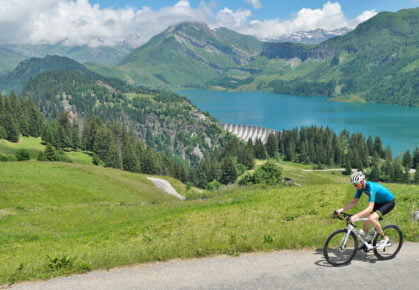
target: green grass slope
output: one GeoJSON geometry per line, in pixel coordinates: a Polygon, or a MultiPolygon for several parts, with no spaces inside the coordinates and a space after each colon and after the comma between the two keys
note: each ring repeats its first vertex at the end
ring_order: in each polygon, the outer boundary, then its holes
{"type": "MultiPolygon", "coordinates": [[[[39,162],[0,162],[0,265],[0,285],[23,280],[40,279],[120,265],[162,260],[178,257],[200,257],[223,253],[236,256],[241,252],[262,251],[281,249],[321,248],[328,234],[333,230],[345,226],[342,222],[330,219],[330,211],[343,205],[353,197],[354,189],[340,173],[320,172],[304,172],[305,166],[281,162],[285,176],[292,178],[303,187],[246,187],[228,186],[217,192],[207,195],[207,199],[180,201],[160,191],[143,175],[104,168],[74,164],[39,162]]],[[[417,223],[412,222],[410,215],[419,196],[419,187],[415,186],[388,184],[387,186],[396,193],[398,205],[383,223],[393,222],[401,226],[407,240],[417,240],[419,232],[417,223]]],[[[188,196],[185,186],[176,180],[168,179],[180,194],[188,196]]],[[[358,209],[365,206],[367,201],[363,199],[358,209]]]]}
{"type": "MultiPolygon", "coordinates": [[[[0,139],[0,156],[5,159],[10,160],[15,160],[15,155],[18,150],[23,149],[28,151],[31,159],[37,159],[40,152],[45,150],[45,146],[40,138],[28,137],[21,137],[19,138],[19,142],[15,143],[14,142],[10,142],[4,139],[0,139]]],[[[89,152],[85,152],[77,150],[63,152],[72,162],[80,164],[89,165],[93,165],[92,158],[89,152]]]]}

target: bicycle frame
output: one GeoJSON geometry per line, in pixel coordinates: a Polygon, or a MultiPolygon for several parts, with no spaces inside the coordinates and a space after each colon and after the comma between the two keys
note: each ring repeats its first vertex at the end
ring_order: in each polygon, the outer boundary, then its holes
{"type": "MultiPolygon", "coordinates": [[[[342,246],[346,245],[346,243],[351,232],[353,232],[356,236],[368,250],[368,251],[372,250],[378,246],[372,246],[364,237],[366,236],[361,235],[359,231],[360,230],[357,230],[355,225],[349,222],[348,223],[347,232],[345,236],[344,235],[344,240],[342,244],[342,246]]],[[[355,222],[369,220],[366,218],[358,218],[355,222]]],[[[374,234],[371,240],[372,242],[377,234],[377,231],[374,227],[374,234]]]]}

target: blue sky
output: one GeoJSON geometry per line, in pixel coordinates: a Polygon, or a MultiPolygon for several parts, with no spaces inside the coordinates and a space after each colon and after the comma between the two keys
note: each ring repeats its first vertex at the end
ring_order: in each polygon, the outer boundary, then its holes
{"type": "Polygon", "coordinates": [[[114,45],[131,38],[133,46],[139,46],[168,27],[185,21],[204,22],[211,28],[226,27],[243,34],[252,35],[262,40],[269,40],[298,31],[306,31],[321,28],[327,30],[332,30],[344,27],[353,28],[382,11],[395,11],[419,6],[419,0],[289,0],[159,0],[13,0],[0,0],[0,44],[13,43],[29,43],[46,44],[63,43],[67,45],[87,45],[91,46],[114,45]]]}
{"type": "MultiPolygon", "coordinates": [[[[266,0],[252,1],[255,3],[260,3],[261,8],[256,9],[252,6],[251,1],[241,0],[219,0],[217,1],[203,1],[208,3],[213,2],[218,8],[223,7],[228,7],[235,10],[240,9],[251,9],[255,18],[273,18],[288,19],[294,13],[303,8],[319,9],[328,1],[322,0],[266,0]]],[[[343,11],[347,17],[354,18],[366,10],[374,10],[378,12],[385,11],[395,12],[401,9],[419,7],[419,0],[339,0],[334,2],[338,2],[341,6],[343,11]]],[[[107,7],[118,8],[123,8],[127,6],[139,8],[146,6],[156,10],[166,6],[172,6],[179,1],[167,0],[124,0],[120,1],[114,0],[91,0],[91,4],[98,4],[103,8],[107,7]]],[[[190,6],[197,7],[202,0],[190,0],[190,6]]]]}

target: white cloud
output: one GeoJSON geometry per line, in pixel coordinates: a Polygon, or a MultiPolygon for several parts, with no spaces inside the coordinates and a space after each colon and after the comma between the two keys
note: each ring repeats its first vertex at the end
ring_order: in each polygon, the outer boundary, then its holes
{"type": "Polygon", "coordinates": [[[343,27],[353,28],[360,23],[370,18],[377,13],[374,11],[365,11],[359,16],[353,19],[347,19],[343,13],[339,3],[326,2],[321,9],[312,9],[304,8],[300,10],[289,20],[281,21],[277,19],[259,20],[254,20],[249,22],[236,31],[243,33],[257,36],[261,39],[272,39],[277,38],[283,35],[290,34],[297,31],[306,31],[313,30],[317,28],[321,28],[327,30],[331,30],[343,27]]]}
{"type": "MultiPolygon", "coordinates": [[[[195,8],[191,7],[190,2],[186,0],[179,0],[176,4],[156,10],[146,7],[139,9],[128,7],[121,9],[104,9],[97,5],[90,4],[89,0],[0,0],[0,43],[55,43],[60,42],[70,45],[80,45],[87,44],[91,46],[104,45],[112,45],[123,40],[130,34],[140,34],[139,44],[145,42],[171,25],[186,21],[206,22],[211,28],[224,26],[242,33],[249,34],[264,39],[274,38],[297,31],[310,30],[317,28],[332,29],[345,26],[352,27],[376,14],[376,11],[366,11],[354,19],[346,19],[339,3],[326,2],[321,9],[301,9],[291,19],[283,21],[276,19],[251,20],[252,15],[250,10],[233,10],[227,7],[217,10],[217,2],[213,0],[207,2],[203,1],[195,8]]],[[[245,0],[256,9],[262,6],[260,0],[245,0]]]]}
{"type": "Polygon", "coordinates": [[[252,5],[254,9],[260,9],[262,6],[261,2],[258,0],[244,0],[248,3],[252,5]]]}

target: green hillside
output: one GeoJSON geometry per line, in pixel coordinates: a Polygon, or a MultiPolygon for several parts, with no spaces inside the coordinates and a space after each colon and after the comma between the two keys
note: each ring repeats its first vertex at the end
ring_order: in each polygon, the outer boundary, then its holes
{"type": "Polygon", "coordinates": [[[21,92],[21,96],[34,100],[46,117],[56,118],[62,110],[71,113],[80,125],[86,117],[92,115],[98,115],[106,122],[113,120],[118,122],[127,128],[134,130],[138,139],[153,148],[177,159],[182,158],[195,163],[201,159],[198,149],[203,155],[217,147],[221,146],[226,134],[221,128],[216,120],[207,114],[202,114],[189,100],[176,94],[126,85],[120,81],[103,77],[91,72],[86,73],[72,70],[73,71],[48,71],[41,73],[26,83],[21,92]]]}
{"type": "Polygon", "coordinates": [[[263,74],[258,76],[258,88],[272,90],[276,92],[305,95],[318,95],[339,97],[340,100],[350,99],[355,97],[368,101],[413,106],[419,106],[418,94],[419,56],[419,8],[414,9],[402,10],[396,13],[383,12],[361,24],[353,31],[344,36],[330,39],[314,47],[295,44],[266,43],[262,54],[271,59],[276,57],[287,59],[296,57],[308,61],[317,61],[318,65],[313,70],[301,75],[297,75],[293,78],[287,78],[288,75],[281,76],[276,80],[266,80],[263,74]]]}
{"type": "Polygon", "coordinates": [[[317,45],[307,45],[291,43],[263,43],[251,37],[239,34],[227,29],[210,30],[205,24],[193,23],[185,23],[171,27],[125,57],[119,65],[112,67],[103,65],[93,64],[89,68],[108,76],[118,76],[132,83],[148,86],[175,89],[184,87],[244,90],[260,90],[299,95],[327,96],[342,101],[364,101],[396,104],[410,106],[419,106],[418,91],[419,57],[419,8],[402,10],[395,13],[383,12],[360,24],[355,30],[341,37],[335,37],[317,45]]]}
{"type": "Polygon", "coordinates": [[[9,72],[13,70],[18,64],[20,62],[25,58],[20,55],[16,54],[16,53],[9,50],[0,48],[0,76],[9,72]]]}
{"type": "MultiPolygon", "coordinates": [[[[16,152],[22,149],[27,150],[30,155],[30,159],[37,160],[38,156],[41,151],[45,151],[45,144],[40,138],[28,137],[20,137],[18,143],[11,142],[4,139],[0,139],[0,159],[9,160],[15,160],[16,152]]],[[[68,151],[63,153],[73,162],[75,163],[87,165],[93,165],[92,159],[91,152],[87,152],[79,150],[66,150],[68,151]]]]}
{"type": "MultiPolygon", "coordinates": [[[[177,257],[200,257],[218,254],[237,255],[242,252],[264,251],[278,249],[321,248],[327,235],[332,231],[343,226],[342,222],[329,219],[332,210],[341,206],[353,197],[354,189],[340,173],[322,172],[304,172],[305,166],[281,162],[285,175],[294,179],[301,187],[276,186],[248,187],[229,186],[206,195],[206,199],[180,201],[155,188],[145,175],[131,173],[113,169],[73,164],[28,161],[0,163],[0,255],[0,285],[23,280],[41,279],[98,269],[108,269],[115,266],[164,260],[177,257]]],[[[383,222],[392,222],[401,226],[407,240],[413,241],[419,236],[418,224],[411,221],[412,206],[419,198],[419,186],[386,184],[397,195],[398,206],[383,222]]],[[[185,186],[173,179],[168,179],[180,194],[189,196],[185,186]]],[[[362,199],[362,207],[367,203],[362,199]]]]}
{"type": "MultiPolygon", "coordinates": [[[[210,30],[206,24],[198,23],[183,23],[176,26],[170,27],[160,34],[155,36],[147,43],[126,56],[116,69],[122,72],[122,76],[130,82],[142,84],[147,86],[173,88],[186,87],[204,87],[208,85],[208,80],[215,78],[231,70],[241,70],[240,66],[250,62],[251,58],[259,54],[263,44],[254,37],[242,35],[227,29],[210,30]]],[[[96,67],[97,71],[105,75],[109,75],[109,71],[104,67],[96,67]]]]}
{"type": "Polygon", "coordinates": [[[33,77],[35,77],[40,73],[44,71],[59,70],[75,70],[80,71],[86,73],[94,74],[89,71],[82,65],[75,61],[68,58],[54,55],[55,56],[47,56],[44,58],[31,58],[23,61],[12,71],[4,76],[0,77],[0,91],[9,92],[13,90],[16,92],[20,91],[23,86],[27,81],[33,77]]]}

